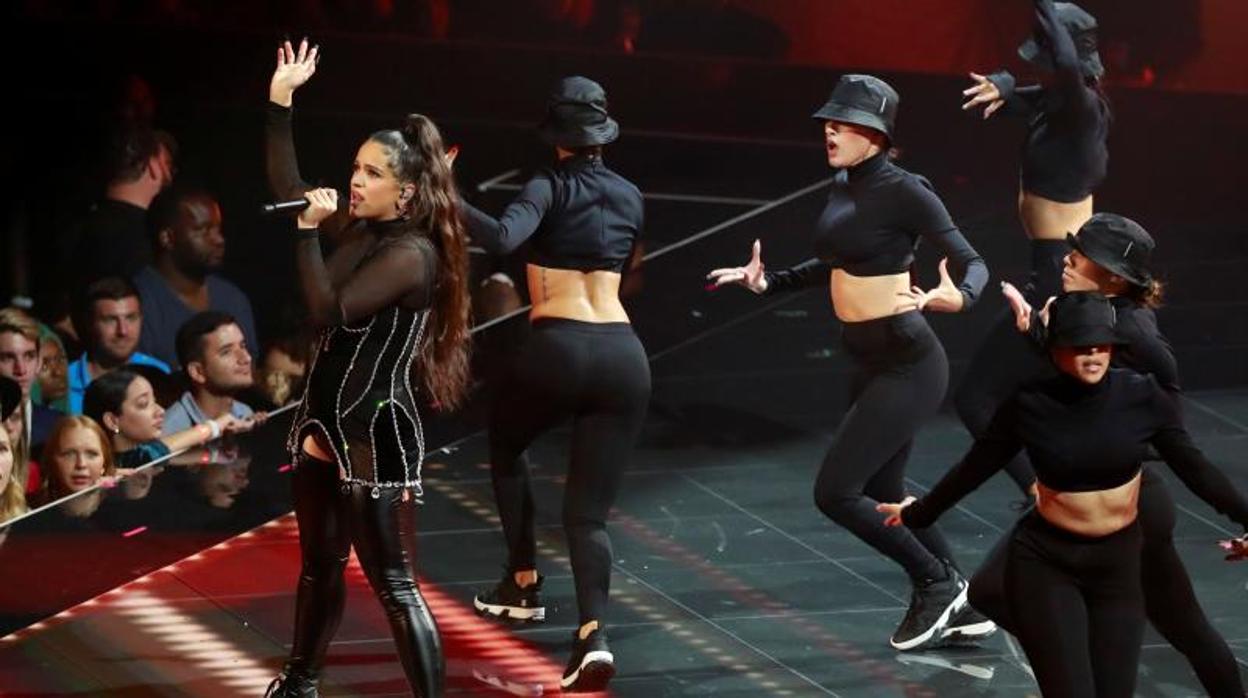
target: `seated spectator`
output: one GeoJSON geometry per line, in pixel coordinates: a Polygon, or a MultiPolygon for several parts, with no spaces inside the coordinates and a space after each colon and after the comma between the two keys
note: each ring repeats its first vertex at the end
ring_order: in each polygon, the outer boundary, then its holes
{"type": "Polygon", "coordinates": [[[44,473],[40,489],[35,498],[39,505],[47,504],[68,495],[96,485],[102,478],[115,476],[116,470],[114,455],[106,436],[97,423],[81,415],[68,415],[58,420],[44,447],[41,459],[44,473]]]}
{"type": "Polygon", "coordinates": [[[79,334],[84,338],[86,352],[68,367],[69,406],[71,414],[81,414],[83,410],[83,396],[89,384],[98,377],[114,369],[131,364],[153,366],[167,374],[171,370],[165,362],[137,350],[141,334],[143,311],[138,292],[130,282],[120,277],[105,277],[87,286],[78,305],[79,334]]]}
{"type": "Polygon", "coordinates": [[[40,349],[41,365],[37,380],[32,389],[32,399],[35,403],[47,406],[63,413],[68,412],[68,399],[67,356],[59,334],[40,322],[40,349]]]}
{"type": "Polygon", "coordinates": [[[105,165],[107,183],[105,198],[92,209],[80,226],[70,266],[70,276],[84,286],[106,276],[119,275],[129,279],[152,260],[146,225],[147,211],[155,197],[172,183],[175,172],[176,143],[171,136],[140,122],[122,121],[110,136],[105,165]]]}
{"type": "MultiPolygon", "coordinates": [[[[7,429],[0,429],[0,523],[25,513],[28,509],[25,494],[25,483],[21,473],[16,470],[17,466],[13,442],[7,429]]],[[[0,388],[4,392],[0,397],[3,401],[0,410],[6,414],[19,411],[20,389],[11,381],[6,381],[7,387],[0,388]]]]}
{"type": "Polygon", "coordinates": [[[252,421],[239,420],[229,413],[179,432],[162,436],[164,409],[157,403],[150,383],[145,378],[124,367],[104,374],[89,385],[83,399],[83,413],[96,421],[112,434],[112,444],[119,467],[132,468],[140,466],[167,455],[171,452],[202,445],[219,437],[224,433],[239,433],[251,429],[252,421]]]}
{"type": "Polygon", "coordinates": [[[252,307],[246,295],[233,283],[214,273],[222,267],[226,249],[226,240],[222,233],[222,215],[220,206],[212,196],[201,190],[185,190],[174,188],[157,197],[149,213],[148,222],[155,258],[154,263],[138,272],[134,279],[141,296],[144,311],[141,350],[173,366],[179,366],[175,338],[178,329],[196,313],[209,310],[221,311],[234,316],[250,347],[258,347],[252,307]]]}
{"type": "Polygon", "coordinates": [[[265,414],[256,415],[252,408],[234,397],[254,384],[252,359],[244,333],[231,314],[214,311],[205,311],[191,317],[178,331],[176,341],[178,359],[191,386],[165,413],[163,433],[170,434],[227,414],[242,420],[263,421],[265,414]]]}
{"type": "Polygon", "coordinates": [[[38,324],[27,314],[16,308],[0,308],[0,376],[8,377],[19,384],[22,394],[21,408],[23,424],[21,443],[29,453],[34,453],[40,448],[62,413],[48,407],[36,404],[31,399],[32,388],[40,372],[41,340],[38,324]]]}

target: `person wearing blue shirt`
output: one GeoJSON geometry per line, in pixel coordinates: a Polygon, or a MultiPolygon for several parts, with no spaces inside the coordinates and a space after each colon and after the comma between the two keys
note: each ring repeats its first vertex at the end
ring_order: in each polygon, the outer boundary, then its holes
{"type": "Polygon", "coordinates": [[[152,366],[165,373],[171,372],[166,362],[137,350],[141,337],[143,310],[138,292],[129,281],[121,277],[107,277],[91,283],[84,291],[77,315],[80,336],[84,337],[87,349],[82,356],[68,366],[69,408],[71,414],[81,414],[83,409],[83,397],[88,385],[96,378],[109,371],[127,365],[143,365],[152,366]]]}

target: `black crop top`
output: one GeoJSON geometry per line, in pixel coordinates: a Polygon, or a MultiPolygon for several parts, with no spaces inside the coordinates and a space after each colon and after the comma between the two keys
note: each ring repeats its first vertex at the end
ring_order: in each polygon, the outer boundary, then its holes
{"type": "MultiPolygon", "coordinates": [[[[304,433],[318,429],[329,443],[345,480],[376,487],[410,487],[419,496],[425,436],[416,398],[419,382],[418,350],[426,331],[436,279],[438,254],[430,238],[407,220],[369,222],[336,215],[327,223],[352,225],[347,241],[325,261],[317,238],[296,241],[296,265],[302,292],[312,322],[318,331],[304,395],[297,409],[287,445],[297,454],[304,433]]],[[[267,113],[266,154],[270,188],[279,199],[295,199],[312,188],[299,174],[291,130],[291,110],[271,103],[267,113]]]]}
{"type": "Polygon", "coordinates": [[[599,156],[572,156],[552,167],[536,172],[497,220],[467,203],[463,204],[464,217],[473,241],[495,254],[509,254],[532,237],[530,263],[545,267],[588,271],[601,270],[622,271],[642,230],[643,220],[643,197],[636,186],[607,167],[599,156]]]}
{"type": "Polygon", "coordinates": [[[1016,88],[1015,79],[1008,71],[1001,71],[987,77],[997,87],[1005,104],[1001,112],[1026,117],[1029,121],[1029,131],[1022,151],[1021,184],[1023,189],[1054,201],[1070,203],[1081,201],[1091,194],[1106,177],[1108,160],[1107,139],[1110,119],[1108,108],[1097,91],[1085,83],[1078,54],[1072,38],[1058,19],[1052,0],[1035,0],[1037,24],[1054,54],[1056,72],[1055,83],[1051,88],[1035,85],[1016,88]]]}
{"type": "Polygon", "coordinates": [[[815,230],[814,246],[817,257],[789,269],[765,273],[769,293],[829,284],[831,269],[840,268],[855,276],[878,276],[908,271],[913,263],[915,250],[921,237],[935,245],[951,261],[951,273],[963,275],[959,287],[965,299],[963,309],[969,309],[977,299],[988,279],[988,270],[983,260],[961,234],[929,182],[923,177],[906,171],[889,160],[886,153],[880,153],[854,167],[838,172],[815,230]]]}
{"type": "Polygon", "coordinates": [[[1248,503],[1224,474],[1204,457],[1182,424],[1175,398],[1162,389],[1153,377],[1117,368],[1110,370],[1099,384],[1088,386],[1063,373],[1027,386],[999,409],[985,434],[976,441],[965,457],[936,484],[928,494],[902,510],[905,525],[916,528],[928,527],[945,511],[993,475],[1022,448],[1026,448],[1041,483],[1054,490],[1066,492],[1094,491],[1114,488],[1130,481],[1138,473],[1150,443],[1189,489],[1221,513],[1248,529],[1248,503]]]}

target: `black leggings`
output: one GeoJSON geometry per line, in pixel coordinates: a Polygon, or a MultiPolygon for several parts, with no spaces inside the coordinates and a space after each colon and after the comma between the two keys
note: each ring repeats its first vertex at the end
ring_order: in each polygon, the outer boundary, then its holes
{"type": "MultiPolygon", "coordinates": [[[[989,331],[968,365],[972,367],[960,384],[955,394],[955,405],[962,422],[973,437],[979,438],[986,430],[998,408],[1024,384],[1043,376],[1052,370],[1048,355],[1016,329],[1014,313],[1007,307],[993,322],[989,331]]],[[[1041,308],[1048,298],[1061,293],[1061,274],[1070,246],[1063,240],[1031,240],[1031,274],[1023,292],[1033,307],[1041,308]]],[[[1025,494],[1036,478],[1027,454],[1021,451],[1003,468],[1025,494]]]]}
{"type": "Polygon", "coordinates": [[[1055,698],[1129,698],[1133,695],[1143,635],[1144,616],[1140,577],[1141,533],[1136,523],[1105,537],[1084,537],[1056,527],[1032,510],[1019,521],[1009,538],[1004,582],[1013,629],[1029,660],[1043,696],[1055,698]]]}
{"type": "Polygon", "coordinates": [[[412,689],[423,698],[443,696],[446,672],[436,623],[417,586],[403,544],[403,532],[409,524],[412,504],[403,502],[401,488],[381,488],[375,498],[371,487],[340,482],[337,465],[303,455],[293,478],[294,499],[299,531],[302,563],[297,593],[294,639],[288,666],[293,671],[316,677],[322,667],[329,644],[342,618],[346,593],[344,570],[353,544],[361,566],[387,616],[405,674],[412,689]]]}
{"type": "MultiPolygon", "coordinates": [[[[1139,524],[1143,538],[1141,577],[1147,618],[1171,645],[1188,659],[1206,691],[1214,698],[1244,698],[1244,687],[1235,657],[1220,634],[1212,627],[1196,599],[1189,577],[1173,544],[1172,534],[1175,523],[1175,507],[1162,479],[1146,468],[1143,474],[1139,500],[1139,524]]],[[[1017,636],[1005,587],[1009,537],[997,545],[972,579],[969,594],[971,605],[1017,636]]]]}
{"type": "Polygon", "coordinates": [[[508,571],[536,569],[535,514],[525,450],[538,435],[570,417],[573,427],[562,517],[567,538],[581,624],[603,619],[607,602],[613,556],[606,521],[645,418],[651,387],[650,367],[643,347],[628,323],[590,323],[561,319],[539,319],[518,357],[508,384],[495,400],[490,422],[490,447],[494,492],[509,553],[508,571]]]}
{"type": "Polygon", "coordinates": [[[842,341],[857,365],[851,386],[851,402],[824,460],[814,487],[815,504],[825,515],[903,567],[914,581],[944,577],[943,559],[952,563],[952,551],[936,526],[913,532],[905,527],[887,527],[875,507],[878,502],[900,502],[905,496],[905,468],[916,431],[939,409],[947,388],[948,366],[942,346],[920,313],[913,311],[899,315],[843,325],[842,341]]]}

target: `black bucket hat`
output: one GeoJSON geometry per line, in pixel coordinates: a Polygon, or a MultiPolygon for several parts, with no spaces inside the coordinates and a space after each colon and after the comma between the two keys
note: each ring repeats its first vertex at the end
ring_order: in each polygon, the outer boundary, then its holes
{"type": "Polygon", "coordinates": [[[1134,285],[1145,288],[1149,287],[1153,280],[1150,265],[1151,256],[1155,246],[1154,240],[1145,229],[1133,220],[1111,213],[1097,213],[1083,224],[1076,235],[1067,234],[1067,241],[1073,248],[1100,266],[1125,279],[1134,285]]]}
{"type": "Polygon", "coordinates": [[[1116,311],[1109,299],[1098,292],[1072,292],[1059,295],[1051,304],[1048,311],[1047,342],[1049,347],[1074,347],[1125,344],[1125,340],[1116,330],[1116,311]]]}
{"type": "Polygon", "coordinates": [[[859,74],[848,74],[842,76],[834,88],[828,100],[812,117],[819,120],[831,120],[855,124],[880,131],[892,141],[896,116],[900,98],[897,92],[886,82],[874,76],[859,74]]]}
{"type": "Polygon", "coordinates": [[[19,383],[12,379],[6,376],[0,376],[0,421],[8,419],[21,403],[22,399],[22,391],[19,383]]]}
{"type": "MultiPolygon", "coordinates": [[[[1071,36],[1081,63],[1081,69],[1084,76],[1100,78],[1105,72],[1097,47],[1097,21],[1092,15],[1073,3],[1055,2],[1054,6],[1059,22],[1071,36]]],[[[1038,29],[1018,47],[1018,54],[1024,60],[1046,70],[1053,71],[1055,67],[1052,47],[1048,45],[1048,38],[1038,29]]]]}
{"type": "Polygon", "coordinates": [[[546,118],[538,125],[538,133],[543,140],[552,145],[568,148],[604,145],[618,139],[620,125],[608,115],[605,91],[596,81],[580,76],[564,77],[556,84],[548,98],[546,118]]]}

